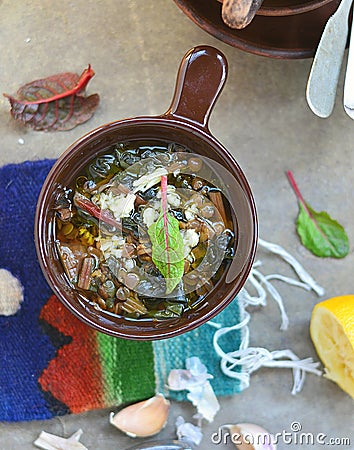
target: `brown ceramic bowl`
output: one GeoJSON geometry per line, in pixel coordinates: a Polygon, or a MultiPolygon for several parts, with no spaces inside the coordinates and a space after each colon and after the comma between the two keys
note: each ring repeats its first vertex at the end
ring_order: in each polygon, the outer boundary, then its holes
{"type": "Polygon", "coordinates": [[[261,56],[282,59],[299,59],[313,57],[328,18],[335,12],[341,0],[281,0],[266,0],[251,23],[243,29],[239,30],[228,27],[221,18],[221,2],[216,0],[173,0],[176,4],[192,21],[206,32],[218,39],[238,49],[261,56]]]}
{"type": "Polygon", "coordinates": [[[133,118],[110,123],[92,131],[70,146],[54,165],[44,183],[38,201],[35,223],[35,238],[38,257],[44,274],[53,291],[65,306],[80,319],[97,330],[118,337],[139,340],[168,338],[188,331],[202,324],[216,315],[232,301],[245,283],[251,268],[256,250],[258,231],[255,203],[248,183],[243,172],[232,156],[211,134],[208,128],[208,119],[214,104],[221,91],[227,76],[227,63],[225,57],[214,48],[205,46],[192,48],[184,57],[179,70],[174,97],[168,111],[160,116],[133,118]],[[73,186],[75,179],[88,162],[104,152],[111,144],[135,140],[156,140],[174,142],[186,146],[199,154],[210,158],[223,166],[229,175],[222,181],[227,184],[234,206],[234,211],[231,218],[236,232],[235,245],[235,257],[213,289],[205,298],[197,309],[184,313],[180,319],[156,320],[129,319],[96,309],[81,295],[69,285],[56,251],[55,236],[51,225],[54,217],[54,202],[61,188],[73,186]]]}

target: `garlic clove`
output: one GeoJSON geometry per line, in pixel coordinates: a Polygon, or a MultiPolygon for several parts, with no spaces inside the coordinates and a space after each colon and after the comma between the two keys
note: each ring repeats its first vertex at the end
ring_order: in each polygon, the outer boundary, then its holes
{"type": "Polygon", "coordinates": [[[124,408],[116,414],[111,413],[110,418],[110,423],[131,437],[145,437],[152,436],[158,433],[166,424],[170,405],[170,403],[162,394],[158,394],[147,400],[130,405],[124,408]]]}
{"type": "Polygon", "coordinates": [[[238,450],[276,450],[277,448],[274,436],[270,434],[267,430],[255,424],[247,423],[241,423],[234,425],[225,425],[224,427],[229,429],[231,434],[231,440],[235,445],[238,450]]]}

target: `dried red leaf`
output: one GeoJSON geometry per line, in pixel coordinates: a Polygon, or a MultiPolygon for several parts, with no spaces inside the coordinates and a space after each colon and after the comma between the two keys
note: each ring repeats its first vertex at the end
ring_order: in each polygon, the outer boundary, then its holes
{"type": "Polygon", "coordinates": [[[85,95],[85,89],[90,79],[95,75],[90,65],[79,75],[72,73],[63,73],[54,75],[46,78],[33,81],[19,88],[17,92],[17,99],[4,93],[3,95],[10,100],[11,108],[11,113],[14,118],[24,124],[37,130],[54,131],[62,131],[69,130],[91,118],[99,103],[99,95],[95,94],[88,96],[85,95]]]}

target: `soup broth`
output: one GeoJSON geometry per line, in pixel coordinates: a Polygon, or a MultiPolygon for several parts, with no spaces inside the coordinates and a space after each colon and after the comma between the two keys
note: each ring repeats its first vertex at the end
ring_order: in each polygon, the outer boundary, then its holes
{"type": "Polygon", "coordinates": [[[76,178],[74,186],[64,188],[56,198],[54,225],[56,246],[69,284],[97,308],[118,315],[140,320],[178,318],[187,310],[197,307],[217,282],[233,256],[235,243],[235,229],[225,188],[208,158],[196,155],[189,149],[176,143],[146,142],[122,142],[109,148],[89,164],[76,178]]]}

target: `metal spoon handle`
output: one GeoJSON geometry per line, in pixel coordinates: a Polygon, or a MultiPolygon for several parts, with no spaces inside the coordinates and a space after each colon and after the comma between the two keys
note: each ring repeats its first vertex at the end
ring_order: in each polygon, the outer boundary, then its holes
{"type": "Polygon", "coordinates": [[[339,76],[348,34],[348,17],[351,6],[353,0],[342,0],[337,10],[328,20],[321,37],[312,65],[307,85],[306,94],[306,98],[309,106],[314,113],[320,117],[324,118],[329,117],[333,110],[339,76]]]}
{"type": "Polygon", "coordinates": [[[346,72],[345,76],[344,91],[344,108],[346,113],[354,120],[354,26],[352,25],[350,41],[346,72]]]}

